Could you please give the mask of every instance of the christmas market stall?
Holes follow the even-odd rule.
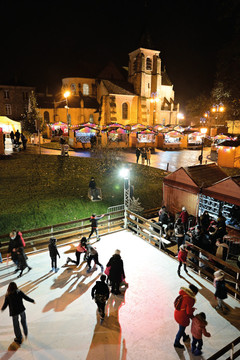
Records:
[[[240,140],[227,140],[225,141],[220,143],[218,147],[218,165],[222,167],[239,168],[240,168]]]
[[[164,150],[179,150],[181,147],[181,140],[184,136],[182,133],[177,131],[172,130],[165,133],[162,132],[158,138],[158,147]]]
[[[98,130],[93,128],[87,127],[81,127],[79,128],[70,130],[69,135],[69,144],[72,148],[77,149],[84,149],[93,147],[97,142],[97,136],[99,132]]]
[[[58,139],[61,135],[66,136],[68,136],[68,125],[65,123],[61,122],[57,122],[53,124],[50,124],[51,132],[51,136],[53,139],[56,138]]]

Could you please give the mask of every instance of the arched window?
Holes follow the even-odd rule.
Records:
[[[48,124],[50,123],[50,118],[49,113],[50,112],[46,111],[44,113],[44,122]]]
[[[152,70],[152,62],[151,58],[147,57],[146,60],[146,70]]]
[[[127,103],[123,103],[122,106],[122,119],[128,119],[128,104]]]
[[[71,91],[72,95],[76,95],[76,84],[74,83],[73,82],[70,86]]]
[[[133,62],[133,72],[136,72],[137,70],[137,62],[136,57]]]
[[[83,84],[83,95],[89,95],[89,85],[87,84]]]

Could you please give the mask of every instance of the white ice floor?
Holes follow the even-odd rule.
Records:
[[[8,350],[14,338],[12,322],[7,309],[0,315],[0,360],[15,359],[31,360],[36,359],[43,360],[48,359],[111,360],[200,359],[206,359],[239,335],[239,331],[234,322],[240,313],[239,309],[240,305],[230,297],[226,301],[230,309],[228,316],[222,316],[212,306],[215,302],[213,293],[214,289],[210,284],[190,271],[191,276],[181,280],[177,275],[177,262],[131,233],[126,231],[122,231],[111,235],[104,236],[101,241],[95,244],[98,250],[100,262],[105,266],[107,262],[116,249],[120,249],[125,268],[126,279],[129,284],[124,296],[111,296],[108,302],[104,324],[100,325],[96,310],[96,305],[91,298],[91,289],[99,275],[101,269],[86,275],[85,262],[77,269],[73,266],[62,268],[55,274],[50,273],[50,259],[47,252],[29,256],[28,263],[34,269],[18,280],[13,272],[14,268],[3,264],[0,268],[0,307],[2,305],[7,287],[10,281],[16,281],[18,287],[35,300],[36,304],[25,302],[29,333],[29,337],[16,352]],[[173,303],[181,286],[187,286],[191,282],[200,288],[197,297],[196,312],[205,311],[209,325],[206,329],[212,334],[212,338],[204,338],[203,357],[196,357],[191,354],[189,345],[183,350],[176,351],[173,344],[178,327],[173,317],[174,310]],[[73,244],[59,248],[60,253],[59,266],[63,265],[66,259],[74,248]]]

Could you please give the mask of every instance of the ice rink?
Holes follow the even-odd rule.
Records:
[[[177,261],[171,258],[132,233],[125,230],[109,235],[103,236],[101,241],[94,244],[99,253],[99,261],[105,266],[116,249],[120,249],[126,275],[126,281],[130,284],[126,290],[122,289],[122,295],[111,295],[106,308],[106,316],[102,326],[100,324],[95,302],[91,299],[91,289],[100,275],[100,268],[90,274],[86,273],[86,262],[81,263],[78,268],[74,266],[62,267],[65,263],[67,256],[74,257],[75,245],[69,245],[58,248],[61,256],[58,262],[60,269],[57,274],[50,272],[50,260],[48,252],[42,252],[38,254],[29,256],[28,263],[33,269],[18,279],[11,262],[8,266],[0,263],[0,303],[2,307],[7,287],[10,281],[15,281],[20,289],[36,301],[36,305],[25,301],[29,334],[28,339],[15,351],[11,350],[14,337],[12,322],[7,309],[1,313],[0,330],[0,360],[33,359],[45,360],[49,359],[109,360],[206,359],[234,339],[239,336],[240,304],[229,296],[226,302],[230,310],[227,315],[219,314],[213,307],[216,303],[213,286],[189,270],[189,276],[180,279],[177,275]],[[211,334],[212,338],[204,338],[203,355],[198,357],[192,355],[190,349],[190,343],[186,343],[185,350],[175,349],[173,345],[178,326],[173,317],[174,309],[173,303],[181,286],[188,286],[191,282],[199,288],[196,305],[197,309],[195,313],[206,312],[208,324],[207,329]],[[190,335],[190,326],[186,331]]]

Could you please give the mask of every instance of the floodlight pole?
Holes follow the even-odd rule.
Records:
[[[124,180],[124,227],[126,230],[127,226],[127,209],[129,208],[130,204],[130,179],[129,174],[127,178],[125,175]]]

